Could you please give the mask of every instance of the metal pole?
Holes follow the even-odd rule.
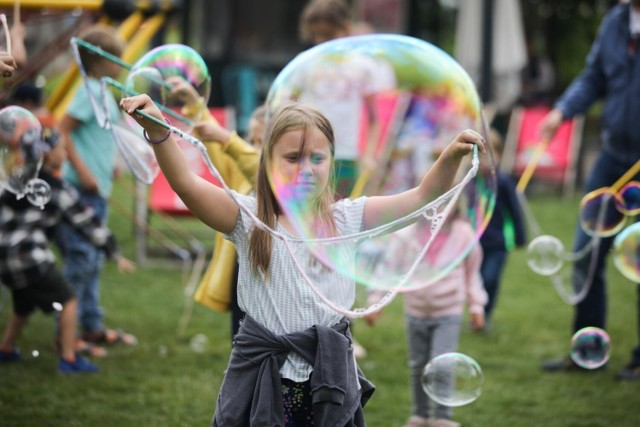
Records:
[[[489,102],[493,96],[492,92],[493,78],[492,73],[493,45],[494,7],[495,3],[494,0],[483,0],[483,9],[482,17],[483,21],[482,30],[482,52],[481,75],[481,81],[480,94],[483,102]]]

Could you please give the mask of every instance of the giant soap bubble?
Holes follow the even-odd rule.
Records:
[[[373,169],[360,168],[359,180],[349,196],[395,194],[415,187],[443,149],[463,130],[471,128],[487,138],[481,111],[482,106],[473,82],[457,62],[442,50],[424,41],[405,36],[376,34],[343,38],[323,43],[300,54],[285,67],[274,81],[266,101],[269,116],[292,99],[314,106],[329,119],[334,129],[336,159],[363,158],[369,142],[374,163]],[[329,269],[372,289],[408,291],[427,286],[448,273],[465,258],[486,227],[495,203],[495,171],[492,155],[488,147],[487,154],[468,155],[458,171],[455,187],[445,193],[433,194],[432,202],[407,215],[397,212],[375,221],[383,227],[354,234],[338,230],[337,236],[318,238],[318,232],[305,221],[306,200],[295,199],[296,192],[290,190],[299,183],[300,172],[283,181],[281,175],[269,169],[272,189],[281,207],[288,215],[294,232],[310,249],[321,268]],[[446,219],[454,216],[464,225],[452,231]],[[315,289],[331,300],[336,286]],[[296,250],[296,261],[303,267],[312,263]]]
[[[640,222],[636,222],[626,228],[615,237],[612,250],[613,254],[613,262],[617,269],[627,278],[635,283],[640,283]]]
[[[607,187],[592,191],[582,198],[580,205],[580,223],[584,231],[590,236],[603,237],[613,236],[624,227],[626,219],[626,214],[619,209],[627,205],[619,193]]]
[[[21,107],[15,106],[9,106],[0,110],[0,186],[13,193],[19,198],[26,196],[32,204],[42,207],[50,198],[50,188],[48,184],[37,177],[39,171],[42,164],[44,152],[49,149],[42,139],[42,128],[40,123],[33,113]]]
[[[628,216],[634,216],[640,214],[640,182],[635,181],[631,181],[624,186],[619,192],[622,202],[617,206],[618,210]]]
[[[140,58],[133,66],[125,83],[126,87],[142,93],[148,93],[155,101],[162,101],[164,106],[184,117],[186,121],[171,119],[175,125],[183,129],[189,129],[191,124],[202,119],[211,92],[211,78],[207,66],[203,59],[195,50],[188,46],[180,44],[167,44],[152,49]],[[187,107],[185,97],[173,95],[171,79],[176,77],[182,79],[191,85],[200,100],[199,104]]]

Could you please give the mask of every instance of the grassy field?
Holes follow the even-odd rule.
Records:
[[[186,332],[178,336],[177,329],[184,305],[184,272],[180,269],[142,268],[130,275],[120,275],[113,264],[108,264],[102,278],[102,301],[109,326],[123,328],[136,334],[140,342],[135,348],[113,347],[108,358],[97,361],[102,373],[85,376],[61,376],[56,373],[57,358],[52,348],[54,327],[52,318],[37,313],[26,328],[20,342],[24,358],[20,363],[0,365],[0,426],[198,426],[209,425],[230,349],[229,316],[196,305]],[[523,250],[512,253],[505,275],[492,331],[485,334],[473,334],[465,326],[460,343],[460,351],[473,357],[482,366],[485,381],[482,394],[474,403],[454,409],[454,418],[466,427],[571,426],[603,426],[631,427],[640,425],[640,383],[616,382],[613,375],[628,361],[629,353],[636,343],[635,288],[612,267],[609,271],[609,333],[613,344],[608,370],[585,373],[543,374],[539,368],[540,361],[567,353],[569,349],[571,308],[559,298],[546,278],[535,275],[526,265],[526,254]],[[362,369],[377,386],[376,392],[365,410],[369,427],[402,426],[410,412],[407,358],[401,302],[399,298],[385,312],[377,327],[369,328],[361,321],[356,322],[355,330],[359,341],[368,349],[368,357],[361,362]],[[550,196],[530,200],[534,212],[544,231],[570,244],[577,210],[577,200],[566,202]],[[127,255],[132,257],[134,252],[131,222],[121,212],[112,209],[111,222]],[[116,196],[124,205],[131,206],[130,194],[119,187]],[[195,226],[192,231],[209,244],[211,232]],[[0,327],[5,327],[10,311],[10,305],[0,310]],[[205,345],[191,345],[192,337],[206,336]]]

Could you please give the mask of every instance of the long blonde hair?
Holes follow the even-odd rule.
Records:
[[[278,216],[283,213],[271,185],[268,174],[268,170],[274,146],[285,133],[296,130],[303,130],[301,152],[304,147],[305,136],[310,128],[318,128],[327,139],[330,145],[331,153],[331,169],[329,183],[323,192],[314,202],[313,208],[317,209],[317,219],[322,226],[323,234],[327,236],[332,236],[336,234],[336,227],[331,211],[331,206],[334,200],[334,134],[330,123],[326,117],[316,110],[307,105],[292,102],[285,104],[276,110],[267,124],[263,148],[256,179],[257,218],[271,229],[275,229]],[[256,271],[262,271],[268,278],[268,270],[272,249],[272,235],[267,231],[254,227],[251,234],[249,244],[249,256],[252,267]]]

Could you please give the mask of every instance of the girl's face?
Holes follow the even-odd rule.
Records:
[[[332,161],[330,143],[321,131],[313,126],[304,131],[303,129],[292,130],[283,134],[273,147],[271,157],[271,177],[274,190],[280,203],[303,202],[319,197],[326,189],[329,183]]]

